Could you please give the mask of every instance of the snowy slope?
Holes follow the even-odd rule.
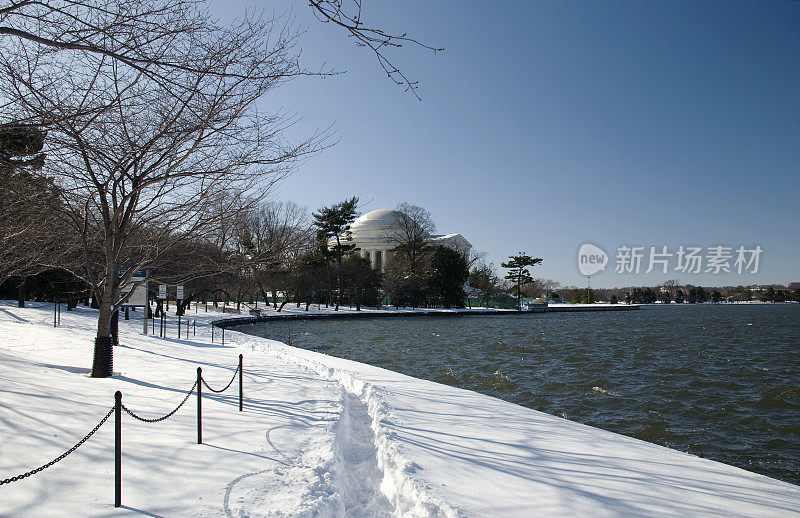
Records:
[[[88,378],[95,313],[87,309],[62,314],[62,326],[52,328],[52,305],[34,303],[24,310],[0,301],[0,479],[17,474],[52,460],[86,434],[112,406],[114,390],[122,390],[126,406],[146,417],[155,417],[174,409],[192,385],[199,365],[211,386],[224,387],[233,373],[240,352],[244,355],[246,408],[238,413],[236,384],[220,397],[204,391],[204,445],[196,445],[194,395],[172,418],[157,424],[141,423],[123,415],[123,505],[120,509],[113,508],[113,418],[76,452],[51,468],[22,481],[0,486],[0,516],[124,515],[136,512],[151,516],[503,516],[569,515],[574,516],[688,515],[703,516],[800,516],[800,488],[732,467],[557,418],[481,395],[227,330],[225,347],[211,344],[207,322],[222,315],[214,312],[187,315],[198,320],[197,336],[179,341],[173,326],[167,339],[141,336],[141,320],[121,321],[121,346],[115,349],[115,377],[101,380]]]

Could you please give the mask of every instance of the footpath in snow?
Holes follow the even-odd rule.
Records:
[[[194,383],[198,365],[212,388],[226,385],[235,371],[239,353],[244,355],[245,410],[239,413],[236,385],[220,395],[203,391],[203,445],[196,444],[195,395],[174,415],[161,423],[143,423],[123,414],[123,508],[113,508],[113,418],[73,454],[48,469],[18,482],[0,485],[0,516],[144,515],[149,516],[421,516],[800,516],[800,487],[701,458],[579,424],[486,396],[226,330],[224,347],[211,341],[209,321],[224,316],[218,312],[186,314],[190,321],[197,317],[197,333],[179,340],[172,316],[167,339],[141,335],[140,312],[130,321],[120,320],[120,346],[115,348],[114,377],[89,379],[96,312],[86,308],[61,313],[61,326],[53,329],[53,305],[33,302],[25,310],[8,301],[0,304],[0,480],[29,470],[56,458],[93,428],[112,406],[114,392],[121,389],[125,406],[145,417],[158,417],[174,409]]]

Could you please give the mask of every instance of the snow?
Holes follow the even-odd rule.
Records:
[[[61,313],[62,326],[52,328],[52,304],[33,303],[21,310],[10,302],[0,302],[0,479],[15,475],[50,461],[83,437],[112,408],[114,391],[121,390],[126,407],[149,418],[172,411],[195,381],[197,365],[210,385],[221,388],[231,379],[240,353],[244,355],[245,411],[238,412],[237,383],[220,396],[203,391],[203,445],[196,444],[195,395],[171,418],[156,424],[141,423],[123,414],[123,508],[113,508],[113,418],[71,456],[39,474],[0,487],[0,516],[126,515],[133,512],[150,516],[418,516],[422,517],[566,515],[573,516],[689,515],[700,516],[800,516],[800,488],[736,468],[544,414],[490,397],[226,330],[224,347],[210,342],[209,320],[224,317],[218,311],[188,313],[189,320],[198,319],[197,335],[178,340],[173,316],[168,339],[141,335],[141,320],[120,321],[120,346],[116,348],[113,378],[89,379],[96,312],[86,308]]]

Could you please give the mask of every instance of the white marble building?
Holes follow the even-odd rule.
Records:
[[[359,253],[363,257],[369,257],[373,268],[385,271],[386,264],[391,256],[393,247],[397,246],[397,241],[392,239],[397,219],[396,212],[388,209],[379,209],[367,213],[357,218],[351,226],[352,242],[360,249]],[[427,240],[433,244],[445,246],[467,254],[472,246],[461,234],[447,234],[445,235],[430,235]]]

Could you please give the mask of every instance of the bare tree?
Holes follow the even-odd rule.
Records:
[[[65,219],[78,247],[69,249],[69,256],[82,255],[82,267],[61,260],[57,266],[79,275],[90,284],[100,307],[92,376],[110,376],[112,365],[110,338],[111,315],[126,301],[119,298],[119,285],[128,283],[134,270],[155,266],[181,243],[202,243],[220,222],[213,201],[226,192],[242,192],[246,200],[257,200],[302,158],[324,147],[324,134],[290,146],[281,139],[282,131],[294,121],[281,114],[264,114],[255,109],[256,101],[285,81],[308,72],[300,68],[294,48],[296,33],[272,19],[246,19],[231,28],[220,27],[192,0],[131,0],[123,3],[106,0],[8,0],[0,5],[0,122],[28,123],[48,129],[44,173],[57,186]],[[354,19],[329,8],[338,2],[312,2],[322,20],[337,23],[374,51],[387,74],[415,94],[416,84],[407,80],[383,55],[383,49],[415,41],[403,35],[394,36],[361,25],[359,2]]]
[[[551,279],[539,278],[534,278],[532,281],[523,287],[523,295],[527,297],[546,297],[560,288],[560,283]]]
[[[249,269],[253,272],[254,283],[266,301],[269,293],[271,293],[274,306],[277,309],[277,294],[285,280],[292,262],[301,254],[310,250],[314,243],[314,234],[311,228],[308,210],[292,202],[268,202],[262,204],[249,214],[241,233],[248,245],[247,249]]]
[[[412,205],[404,202],[395,207],[395,215],[392,227],[386,237],[392,242],[396,244],[394,252],[404,255],[407,259],[410,273],[415,273],[420,261],[429,250],[428,240],[437,229],[428,210],[416,205]]]
[[[77,273],[90,283],[101,300],[92,376],[108,376],[111,372],[110,326],[112,313],[125,302],[119,297],[119,286],[128,282],[134,270],[157,265],[159,258],[178,242],[210,237],[221,223],[220,215],[259,199],[303,157],[321,148],[319,135],[291,146],[281,139],[282,131],[290,121],[281,116],[259,113],[255,108],[256,101],[299,71],[293,33],[271,20],[246,20],[227,30],[207,24],[198,27],[191,20],[162,18],[154,39],[163,31],[182,36],[165,43],[161,51],[151,56],[155,64],[143,63],[124,68],[101,53],[74,48],[52,54],[39,44],[2,57],[2,93],[10,108],[4,115],[17,120],[31,120],[48,128],[47,157],[44,172],[54,178],[63,196],[67,215],[85,247],[86,267]],[[191,63],[192,67],[161,67],[165,61]],[[237,193],[236,201],[225,207],[226,193]],[[149,41],[147,33],[129,37]],[[147,240],[131,238],[146,234]]]

